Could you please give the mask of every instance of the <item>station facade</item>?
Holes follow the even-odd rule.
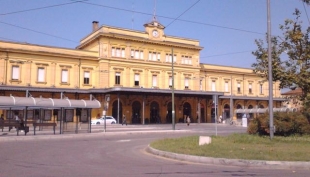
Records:
[[[225,119],[231,117],[242,118],[241,114],[236,114],[236,109],[244,109],[267,108],[269,88],[268,83],[253,73],[252,69],[247,68],[205,64],[200,62],[200,52],[203,48],[197,40],[165,35],[164,26],[155,20],[144,25],[146,31],[139,31],[108,26],[100,26],[95,20],[92,24],[92,32],[80,41],[80,45],[73,49],[12,42],[0,41],[0,96],[27,96],[59,99],[63,97],[70,99],[95,99],[101,102],[102,108],[91,110],[91,118],[101,117],[105,105],[107,109],[106,115],[112,115],[120,124],[124,115],[129,123],[137,124],[158,123],[172,123],[172,92],[174,96],[174,106],[176,122],[184,122],[185,116],[190,116],[192,122],[205,123],[215,122],[215,111]],[[281,96],[278,83],[272,84],[274,107],[281,107],[284,100]],[[73,109],[68,120],[74,122],[81,110]],[[34,110],[29,115],[34,117],[41,114]],[[2,113],[9,117],[7,110],[2,109]],[[214,104],[214,97],[218,98],[218,103]],[[106,105],[107,94],[110,99]]]

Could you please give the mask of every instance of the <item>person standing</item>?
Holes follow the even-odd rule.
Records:
[[[189,116],[188,115],[186,120],[187,122],[187,126],[189,126],[191,121]]]
[[[122,125],[125,124],[126,124],[127,127],[127,125],[126,116],[124,114],[123,117]]]

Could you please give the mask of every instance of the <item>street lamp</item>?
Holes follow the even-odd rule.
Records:
[[[273,139],[274,133],[273,116],[273,88],[272,71],[272,66],[271,49],[271,28],[270,11],[270,0],[267,0],[267,30],[268,48],[268,71],[269,89],[269,121],[270,135],[270,139]]]

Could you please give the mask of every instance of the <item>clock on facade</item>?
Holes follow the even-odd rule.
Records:
[[[153,30],[152,33],[153,37],[158,37],[159,36],[159,32],[157,30]]]

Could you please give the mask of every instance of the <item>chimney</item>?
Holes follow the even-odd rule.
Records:
[[[93,32],[97,30],[99,28],[98,23],[100,22],[96,21],[94,21],[92,22],[93,26],[92,24]]]

